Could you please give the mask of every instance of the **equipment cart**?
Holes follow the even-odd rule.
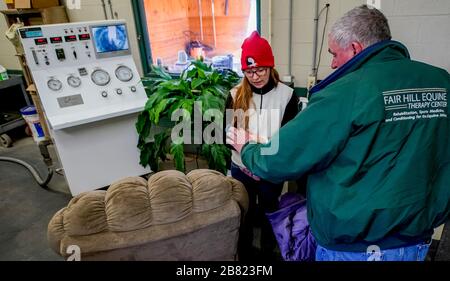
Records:
[[[8,147],[12,145],[13,142],[11,138],[7,133],[11,130],[26,124],[20,113],[20,108],[31,104],[30,100],[26,92],[22,75],[10,75],[10,78],[6,80],[0,81],[0,145],[4,147]]]

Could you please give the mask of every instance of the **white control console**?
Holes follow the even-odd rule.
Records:
[[[66,177],[73,195],[106,186],[123,177],[141,175],[151,171],[139,166],[139,152],[136,146],[138,138],[135,127],[137,114],[144,108],[147,98],[132,56],[125,21],[112,21],[85,22],[27,27],[19,29],[20,36],[27,62],[37,88]]]

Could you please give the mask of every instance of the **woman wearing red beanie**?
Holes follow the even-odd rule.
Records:
[[[298,113],[298,101],[291,88],[280,82],[279,75],[274,68],[274,58],[271,47],[267,41],[255,31],[242,43],[241,67],[244,75],[241,83],[235,88],[231,90],[231,94],[227,103],[227,108],[232,108],[234,113],[232,126],[244,128],[250,133],[269,140],[277,130]],[[274,250],[277,244],[271,226],[264,214],[275,211],[278,207],[278,199],[282,190],[282,184],[274,184],[259,178],[251,173],[243,164],[239,154],[233,150],[232,154],[231,173],[234,178],[242,182],[245,186],[249,196],[249,209],[240,233],[239,260],[254,260],[260,258],[264,260],[275,259]],[[261,255],[257,255],[253,246],[253,228],[256,224],[261,226]],[[245,112],[243,119],[236,116],[236,112]],[[274,118],[274,111],[277,118]]]

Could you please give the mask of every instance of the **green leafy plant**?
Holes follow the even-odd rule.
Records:
[[[216,70],[201,61],[193,61],[189,67],[178,77],[173,77],[157,66],[152,66],[149,76],[142,79],[148,98],[144,110],[139,114],[136,126],[139,136],[138,147],[140,151],[140,164],[145,167],[149,164],[153,171],[159,171],[159,162],[167,160],[167,154],[173,155],[175,169],[185,172],[184,147],[183,143],[171,143],[171,128],[164,129],[156,134],[151,138],[151,128],[160,124],[162,119],[169,120],[176,109],[184,109],[193,116],[195,102],[202,102],[202,114],[211,109],[217,109],[224,113],[226,99],[229,94],[229,90],[239,82],[241,78],[232,70]],[[223,144],[208,144],[202,143],[199,149],[203,157],[207,160],[209,168],[219,171],[225,174],[231,153],[229,149]],[[202,129],[208,126],[213,121],[202,121]],[[173,127],[176,123],[171,123]]]

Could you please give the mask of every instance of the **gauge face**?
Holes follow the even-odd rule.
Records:
[[[75,88],[80,86],[81,84],[81,79],[78,77],[72,75],[67,78],[67,81],[70,86]]]
[[[110,75],[105,71],[101,69],[97,69],[92,73],[91,78],[92,80],[96,85],[103,86],[107,85],[110,81]]]
[[[52,79],[48,80],[47,84],[50,89],[54,91],[59,91],[62,87],[62,82],[59,80],[55,78],[50,78]]]
[[[133,77],[133,73],[131,69],[126,66],[120,66],[116,69],[115,73],[116,77],[121,81],[123,82],[127,82],[131,80]]]

